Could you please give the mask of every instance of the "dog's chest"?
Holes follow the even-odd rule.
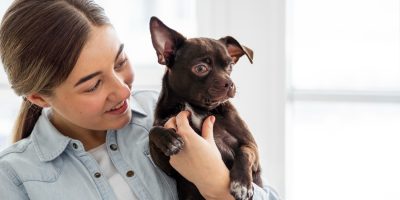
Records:
[[[214,139],[217,146],[225,163],[227,164],[228,168],[230,168],[235,155],[235,150],[234,149],[238,148],[238,141],[227,129],[224,125],[222,125],[226,123],[221,123],[219,122],[223,119],[217,119],[213,129],[214,133]],[[204,119],[209,115],[205,114],[202,114],[196,113],[192,107],[187,103],[185,103],[185,109],[190,111],[191,113],[190,118],[193,128],[197,129],[199,134],[201,135],[201,129]]]
[[[196,113],[192,107],[187,103],[185,103],[185,110],[187,110],[191,112],[190,119],[194,128],[195,128],[201,131],[202,124],[204,120],[207,116],[206,114],[202,114]]]

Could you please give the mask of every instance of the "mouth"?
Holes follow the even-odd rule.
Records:
[[[204,107],[205,107],[210,110],[213,109],[226,102],[230,99],[229,98],[228,96],[224,96],[226,97],[212,99],[210,98],[204,98],[203,103]]]
[[[125,112],[127,110],[128,106],[127,100],[123,100],[125,101],[122,101],[110,109],[105,112],[111,114],[112,114],[116,115],[121,114]]]

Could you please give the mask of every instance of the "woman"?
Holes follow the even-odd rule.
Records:
[[[24,99],[15,128],[14,139],[16,143],[0,153],[0,199],[168,199],[177,199],[175,182],[153,164],[149,155],[147,134],[152,125],[152,113],[158,94],[150,91],[131,92],[134,74],[124,49],[108,19],[104,14],[103,9],[90,0],[16,0],[10,7],[3,18],[0,30],[0,51],[3,64],[13,90]],[[189,113],[185,111],[169,120],[165,126],[176,129],[185,141],[185,147],[179,154],[172,157],[170,161],[173,167],[196,185],[206,199],[234,199],[229,193],[229,172],[223,163],[213,140],[213,117],[209,117],[203,124],[203,138],[198,136],[190,127],[187,118]],[[267,187],[263,189],[254,184],[254,199],[277,199],[276,195]],[[210,162],[200,162],[205,159]]]

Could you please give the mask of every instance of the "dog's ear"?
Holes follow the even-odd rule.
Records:
[[[150,21],[150,29],[153,47],[155,48],[157,55],[159,63],[166,66],[171,67],[173,63],[173,59],[177,49],[182,45],[186,38],[179,33],[172,29],[168,27],[160,20],[156,17],[153,16]]]
[[[253,52],[251,49],[240,44],[237,40],[230,36],[226,36],[226,37],[221,38],[218,40],[225,44],[226,48],[227,48],[228,52],[233,59],[235,63],[239,60],[239,58],[245,54],[251,63],[253,63]]]

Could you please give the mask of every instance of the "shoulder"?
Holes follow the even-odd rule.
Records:
[[[2,179],[6,176],[11,180],[17,185],[21,184],[21,180],[19,178],[18,174],[19,168],[24,168],[28,167],[32,164],[32,160],[35,160],[36,156],[33,149],[32,141],[29,137],[25,139],[21,140],[0,152],[0,171]]]
[[[142,126],[146,129],[148,129],[152,127],[154,116],[154,112],[157,101],[159,94],[160,93],[154,90],[137,90],[132,93],[131,100],[131,104],[133,114],[131,122],[131,124],[135,124],[141,126]]]
[[[137,90],[132,93],[132,103],[135,104],[135,103],[139,105],[144,111],[153,111],[159,95],[159,92],[155,90]]]
[[[32,141],[30,138],[26,138],[24,139],[19,141],[6,148],[0,152],[0,161],[3,161],[12,158],[16,156],[23,156],[25,151],[31,146]]]

